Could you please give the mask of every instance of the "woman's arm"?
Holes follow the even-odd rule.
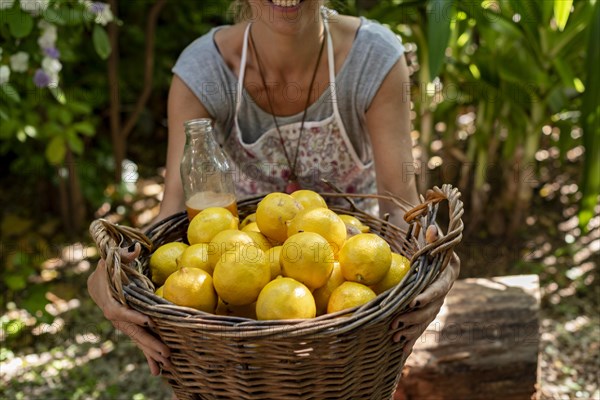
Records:
[[[404,56],[403,55],[388,74],[382,83],[366,114],[366,120],[373,151],[376,172],[378,192],[384,194],[388,193],[402,198],[416,205],[418,200],[415,175],[413,171],[412,140],[410,136],[410,87],[408,71]],[[390,213],[390,221],[400,226],[405,225],[402,214],[396,205],[387,202],[380,202],[381,214]]]
[[[389,192],[416,205],[418,201],[415,176],[413,172],[412,142],[410,135],[410,114],[409,77],[405,60],[402,56],[383,82],[367,113],[367,125],[372,145],[379,193]],[[460,261],[455,254],[449,265],[431,285],[414,299],[410,305],[413,310],[394,321],[392,328],[395,332],[394,340],[405,346],[405,350],[408,354],[418,338],[438,313],[448,292],[459,275]],[[402,213],[395,205],[383,203],[380,205],[382,213],[390,212],[390,221],[400,226],[405,225]]]
[[[180,211],[184,210],[185,206],[185,202],[182,184],[180,174],[180,164],[185,143],[185,138],[184,125],[185,121],[198,118],[211,118],[205,107],[196,96],[178,76],[174,75],[169,94],[168,103],[168,146],[166,164],[165,186],[163,198],[161,205],[160,211],[155,220],[158,221]]]

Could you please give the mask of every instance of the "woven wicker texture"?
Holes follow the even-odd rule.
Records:
[[[391,341],[395,331],[391,329],[391,323],[396,317],[408,311],[408,304],[433,281],[450,260],[453,249],[462,238],[463,224],[461,218],[463,210],[459,192],[448,184],[428,191],[421,204],[412,208],[400,199],[388,196],[329,193],[321,194],[327,201],[341,197],[348,200],[348,208],[330,206],[335,212],[353,215],[386,240],[394,251],[401,253],[411,260],[411,269],[402,282],[363,306],[307,320],[259,321],[235,317],[218,316],[174,305],[153,294],[154,287],[149,278],[148,263],[152,250],[168,242],[185,240],[188,222],[186,213],[177,214],[153,226],[144,234],[137,230],[112,224],[104,220],[95,220],[90,227],[90,232],[106,262],[112,293],[117,300],[151,317],[157,328],[157,334],[171,349],[171,360],[175,367],[173,371],[163,371],[163,376],[173,388],[179,399],[274,399],[391,399],[405,361],[401,344]],[[355,207],[352,199],[374,197],[392,201],[405,212],[405,220],[410,224],[407,231],[365,213]],[[426,244],[423,238],[425,229],[436,222],[438,208],[442,200],[448,200],[449,222],[445,235],[441,230],[437,241]],[[121,264],[118,248],[126,246],[135,241],[140,242],[144,248],[140,257],[129,265]],[[240,218],[254,212],[261,197],[238,202]]]

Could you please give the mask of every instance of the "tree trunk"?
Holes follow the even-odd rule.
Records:
[[[119,83],[119,28],[117,22],[113,22],[108,25],[108,34],[112,50],[108,60],[108,78],[110,98],[109,100],[110,110],[110,128],[115,168],[114,177],[115,183],[120,183],[122,179],[122,163],[125,157],[126,151],[126,144],[124,139],[121,134],[121,118],[120,113],[121,109]],[[118,0],[109,0],[110,7],[115,16],[118,20]]]

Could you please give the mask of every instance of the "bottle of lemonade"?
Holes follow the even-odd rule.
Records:
[[[215,139],[210,119],[203,119],[188,120],[185,124],[186,143],[180,169],[188,216],[190,220],[203,209],[210,207],[225,207],[237,216],[237,210],[232,163]]]

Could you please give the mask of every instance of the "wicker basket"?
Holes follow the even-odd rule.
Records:
[[[390,399],[395,391],[405,359],[402,345],[391,341],[395,331],[391,329],[392,320],[408,310],[410,301],[433,281],[450,260],[453,248],[462,238],[462,205],[458,191],[448,185],[428,191],[420,205],[408,211],[407,204],[400,199],[384,196],[330,193],[321,195],[329,202],[343,198],[348,200],[349,207],[330,206],[331,210],[356,216],[374,232],[385,238],[393,250],[411,259],[411,270],[401,283],[361,307],[306,320],[259,321],[236,317],[217,316],[188,308],[176,306],[153,294],[154,286],[148,278],[148,261],[152,250],[167,242],[184,239],[188,223],[186,213],[180,213],[158,223],[145,234],[137,230],[112,224],[104,220],[95,220],[89,229],[106,261],[112,294],[121,302],[151,317],[157,329],[157,333],[170,349],[174,371],[163,371],[163,376],[172,387],[179,399],[274,399]],[[391,200],[405,211],[405,220],[411,224],[407,232],[381,219],[370,216],[355,207],[353,199],[373,197]],[[443,200],[449,200],[449,226],[445,235],[441,233],[435,242],[426,245],[420,233],[435,221],[439,204]],[[140,241],[144,248],[138,260],[128,265],[121,264],[118,248],[129,245],[134,241]],[[240,219],[254,211],[261,198],[257,197],[238,203]]]

